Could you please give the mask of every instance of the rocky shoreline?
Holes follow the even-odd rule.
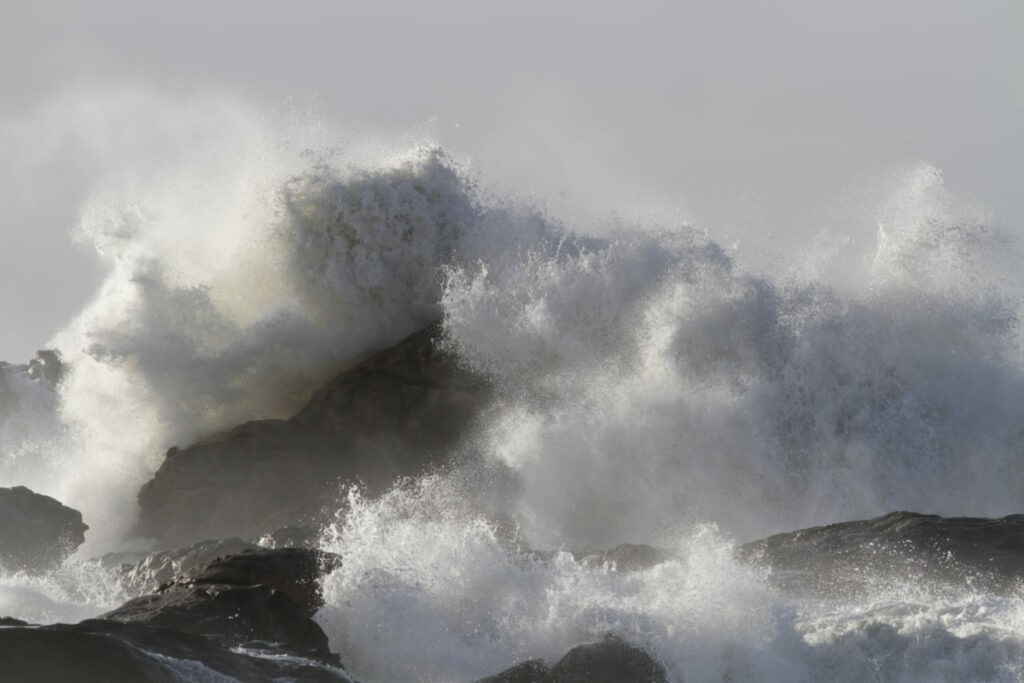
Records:
[[[131,599],[105,614],[73,624],[27,624],[16,615],[0,616],[0,652],[6,681],[173,681],[186,674],[198,680],[353,681],[314,616],[322,603],[321,582],[346,559],[319,549],[319,516],[345,482],[360,482],[371,497],[404,477],[414,477],[444,463],[444,456],[492,395],[487,380],[462,368],[439,341],[440,328],[435,324],[341,373],[322,388],[291,419],[253,421],[183,448],[171,448],[159,470],[140,492],[138,534],[155,540],[157,551],[106,555],[95,560],[115,573]],[[884,516],[779,534],[736,547],[735,558],[759,570],[781,590],[802,596],[855,595],[870,585],[910,579],[1004,594],[1020,588],[1024,569],[1024,514],[995,519],[949,518],[896,511]],[[17,487],[0,490],[0,565],[5,571],[44,574],[65,561],[84,540],[87,528],[81,514],[48,497]],[[651,654],[610,632],[603,639],[573,648],[556,661],[526,660],[477,683],[667,681],[665,669]],[[668,549],[626,544],[607,550],[572,553],[578,564],[609,572],[644,571],[678,558]],[[555,557],[555,551],[509,550],[543,562]]]

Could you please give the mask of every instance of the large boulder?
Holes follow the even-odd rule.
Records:
[[[9,571],[23,571],[38,573],[58,566],[84,542],[87,525],[83,523],[81,513],[62,504],[53,498],[36,493],[23,486],[9,488],[0,488],[0,566]]]
[[[323,573],[338,567],[341,558],[315,549],[255,549],[197,564],[158,589],[156,593],[137,598],[98,618],[71,625],[28,626],[25,622],[7,617],[0,620],[0,680],[16,682],[73,680],[81,682],[215,680],[265,681],[282,680],[311,683],[350,681],[337,656],[330,652],[326,636],[311,617],[320,604],[319,581]]]
[[[542,660],[528,660],[493,676],[481,679],[476,683],[668,683],[665,669],[644,650],[631,645],[618,637],[611,635],[598,642],[585,644],[573,648],[549,670]]]
[[[550,669],[542,659],[531,659],[519,663],[495,675],[480,679],[474,683],[551,683]]]
[[[1024,575],[1024,515],[1013,515],[998,519],[976,518],[946,518],[909,512],[894,512],[878,518],[846,522],[779,534],[740,546],[736,553],[741,560],[768,568],[774,581],[788,591],[831,595],[858,592],[867,583],[898,581],[925,581],[1000,593],[1017,590]]]
[[[165,546],[185,545],[206,538],[255,537],[281,526],[316,522],[325,506],[336,507],[344,482],[360,482],[371,494],[384,490],[400,477],[413,476],[441,462],[489,393],[486,381],[462,368],[437,342],[441,327],[434,325],[341,373],[313,395],[307,405],[290,419],[253,421],[185,448],[171,448],[157,473],[140,491],[139,533],[157,539]]]
[[[268,647],[290,654],[340,665],[330,652],[326,635],[311,618],[320,605],[319,580],[322,574],[339,565],[340,557],[310,549],[263,549],[217,559],[204,565],[195,567],[162,586],[155,593],[136,598],[99,617],[105,620],[168,628],[212,638],[225,646]]]
[[[341,566],[341,558],[336,554],[309,548],[285,548],[271,549],[259,548],[217,558],[204,564],[192,567],[158,589],[161,593],[179,588],[206,585],[232,585],[237,586],[266,585],[285,594],[312,615],[322,606],[320,578]]]
[[[157,551],[148,554],[132,562],[120,562],[121,579],[126,589],[134,593],[152,592],[162,585],[170,582],[177,576],[195,568],[203,566],[219,558],[249,550],[258,550],[261,546],[236,538],[202,541],[186,548]],[[112,554],[100,559],[107,565],[115,564],[119,558],[129,559],[122,554]]]

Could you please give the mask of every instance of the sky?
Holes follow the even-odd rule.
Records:
[[[647,2],[339,2],[152,2],[97,1],[20,3],[6,10],[0,40],[0,359],[24,362],[91,298],[102,278],[101,262],[86,247],[68,238],[90,191],[120,163],[110,148],[146,145],[144,120],[121,136],[117,117],[99,128],[69,93],[117,93],[145,87],[172,102],[202,92],[225,93],[259,110],[303,109],[355,130],[425,131],[455,157],[468,163],[487,186],[533,197],[582,233],[612,214],[674,213],[716,234],[759,243],[804,235],[815,204],[883,168],[923,160],[941,167],[950,186],[991,208],[995,222],[1019,232],[1024,211],[1024,9],[1016,2],[929,1],[833,3],[798,1],[731,3]],[[103,116],[119,106],[113,94]]]

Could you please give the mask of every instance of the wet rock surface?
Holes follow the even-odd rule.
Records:
[[[330,653],[327,637],[311,618],[320,604],[319,580],[322,573],[338,566],[340,558],[323,552],[305,549],[263,549],[220,558],[189,570],[163,585],[153,594],[141,596],[100,617],[105,620],[170,628],[213,638],[224,645],[268,647],[337,665],[337,658]]]
[[[162,585],[171,581],[178,575],[222,557],[250,550],[261,549],[258,545],[236,538],[204,541],[185,548],[152,552],[133,563],[123,563],[121,567],[123,585],[132,592],[152,592]],[[104,560],[109,563],[116,560],[116,556]]]
[[[88,620],[75,625],[59,624],[41,627],[17,627],[0,629],[0,659],[3,663],[3,680],[12,683],[38,683],[42,681],[73,681],[80,683],[179,682],[183,680],[228,680],[251,681],[289,680],[312,683],[352,680],[340,668],[306,661],[261,656],[258,651],[237,651],[212,639],[178,630],[133,623],[125,624],[100,620]]]
[[[264,420],[251,422],[185,448],[170,448],[160,469],[138,494],[141,510],[138,532],[167,546],[184,545],[206,538],[257,537],[271,528],[315,523],[325,506],[335,510],[344,483],[362,483],[370,494],[383,490],[400,477],[416,475],[440,463],[447,448],[457,440],[489,394],[487,382],[465,370],[436,342],[441,328],[435,324],[341,373],[316,393],[299,413],[287,420]]]
[[[84,542],[87,525],[83,523],[81,513],[60,503],[56,499],[36,493],[23,486],[9,488],[0,488],[0,566],[9,571],[26,571],[30,573],[39,573],[58,566]]]
[[[74,624],[31,626],[11,617],[0,620],[0,657],[3,681],[78,681],[82,682],[216,680],[223,676],[242,681],[292,680],[313,682],[350,680],[319,626],[311,618],[320,603],[319,581],[323,574],[338,566],[340,557],[312,549],[256,549],[207,561],[183,572],[151,594],[138,597],[99,617]]]
[[[664,668],[644,650],[636,647],[615,636],[609,636],[598,642],[580,645],[570,650],[549,670],[541,660],[528,660],[491,677],[480,679],[478,683],[668,683]]]
[[[285,594],[311,615],[322,605],[320,578],[341,565],[341,558],[334,554],[314,549],[298,548],[265,549],[261,548],[219,558],[187,570],[170,582],[158,588],[161,593],[194,586],[215,585],[247,586],[261,584]]]
[[[1003,593],[1019,588],[1024,577],[1024,515],[1013,515],[997,519],[977,518],[951,518],[907,512],[894,512],[878,518],[846,522],[780,534],[739,546],[737,556],[743,561],[770,568],[773,580],[785,589],[803,592],[834,593],[854,591],[867,582],[921,580],[943,583],[955,588],[965,586]]]

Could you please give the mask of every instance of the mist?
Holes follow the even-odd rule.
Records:
[[[111,177],[155,172],[163,162],[176,163],[208,133],[186,113],[195,107],[243,109],[246,117],[318,130],[340,148],[373,139],[440,145],[492,190],[526,196],[574,231],[600,235],[616,216],[665,224],[688,223],[708,232],[754,270],[789,263],[807,242],[838,232],[873,239],[883,198],[877,178],[922,161],[941,169],[949,188],[987,207],[1000,229],[1017,232],[1024,205],[1018,186],[1024,155],[1024,53],[1019,37],[1023,11],[1012,3],[860,3],[838,7],[799,1],[741,8],[682,6],[672,3],[520,3],[502,6],[450,1],[430,4],[391,2],[362,6],[307,1],[291,7],[234,2],[151,7],[126,2],[54,3],[13,8],[0,31],[0,268],[3,274],[0,358],[22,362],[50,340],[95,293],[108,263],[71,237],[90,196]]]

